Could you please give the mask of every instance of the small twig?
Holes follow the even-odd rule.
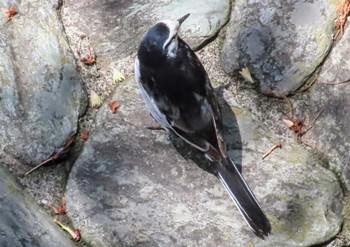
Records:
[[[55,151],[50,157],[38,165],[33,168],[27,172],[26,173],[25,175],[28,175],[42,166],[58,158],[58,155]]]
[[[300,133],[300,136],[302,136],[308,132],[314,125],[316,121],[324,110],[325,109],[325,105],[318,113],[312,122],[308,127],[308,128]]]
[[[300,90],[302,91],[300,92],[304,92],[311,88],[315,83],[318,79],[318,76],[316,76],[309,84],[304,87],[303,86]]]
[[[79,241],[81,237],[80,230],[78,229],[73,229],[73,230],[56,219],[53,219],[54,222],[58,225],[64,230],[68,232],[73,240],[75,241]]]
[[[52,161],[56,160],[62,156],[62,154],[66,153],[69,149],[74,143],[75,142],[75,138],[73,137],[58,151],[57,152],[53,152],[51,156],[47,159],[27,172],[26,173],[25,175],[28,175],[42,166]]]
[[[315,146],[301,139],[301,137],[299,137],[299,141],[300,143],[310,147],[314,149],[315,149]]]
[[[164,130],[164,128],[162,126],[158,125],[157,126],[153,126],[147,127],[146,128],[150,130]]]
[[[276,144],[272,147],[262,156],[262,160],[263,160],[274,151],[274,150],[278,148],[282,148],[282,143],[280,142]]]
[[[341,32],[341,30],[338,30],[337,32],[332,39],[334,40],[332,41],[336,41],[337,38]]]
[[[350,79],[348,79],[343,81],[331,83],[322,82],[318,82],[321,84],[330,85],[335,85],[342,84],[350,82]]]
[[[289,108],[290,112],[290,118],[293,118],[294,115],[292,103],[291,102],[284,93],[280,93],[279,95],[285,100]]]

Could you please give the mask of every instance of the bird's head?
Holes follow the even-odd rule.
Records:
[[[178,48],[178,31],[181,25],[190,14],[186,14],[186,15],[177,20],[165,20],[159,21],[150,28],[145,35],[140,45],[138,54],[140,60],[143,56],[144,59],[160,59],[170,57],[174,57]]]

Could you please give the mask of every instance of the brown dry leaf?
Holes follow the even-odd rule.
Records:
[[[113,114],[116,113],[117,110],[119,109],[120,105],[117,101],[112,101],[108,103],[108,107],[109,107]]]
[[[54,212],[55,214],[62,215],[66,213],[67,212],[66,203],[66,198],[64,197],[62,197],[60,204],[57,206],[55,206],[51,204],[49,205]]]
[[[80,61],[86,65],[92,65],[96,63],[96,61],[94,57],[89,57],[85,58],[86,57],[80,59]]]
[[[290,129],[294,131],[294,132],[298,137],[301,134],[303,126],[304,126],[304,120],[298,118],[294,118],[292,119],[284,119],[282,120],[286,126]]]
[[[92,65],[96,63],[96,59],[93,55],[90,48],[88,48],[88,55],[89,56],[80,58],[80,61],[86,65]]]
[[[87,131],[82,131],[80,136],[82,136],[80,137],[84,140],[87,140],[89,137],[89,132]]]
[[[16,6],[11,6],[13,7],[10,7],[6,9],[4,9],[4,12],[3,10],[5,16],[7,17],[8,21],[12,20],[13,17],[18,13],[17,10]]]
[[[338,8],[338,17],[335,22],[335,28],[339,30],[335,36],[334,39],[336,39],[340,34],[340,38],[343,35],[344,31],[344,27],[347,20],[348,16],[350,12],[350,0],[343,0],[337,8]]]

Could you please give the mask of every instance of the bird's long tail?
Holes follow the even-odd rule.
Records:
[[[220,180],[223,184],[242,215],[251,228],[257,236],[263,239],[270,234],[271,230],[271,226],[268,219],[262,210],[260,206],[255,197],[242,176],[234,163],[229,159],[219,162],[217,168],[218,176]]]

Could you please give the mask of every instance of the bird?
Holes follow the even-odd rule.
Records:
[[[137,53],[134,66],[135,78],[142,98],[149,112],[156,122],[167,131],[176,135],[192,146],[201,151],[204,155],[214,166],[214,172],[222,183],[250,228],[257,236],[263,239],[271,233],[271,225],[267,217],[261,208],[256,198],[244,179],[235,163],[229,158],[222,132],[223,125],[222,116],[217,98],[206,71],[195,53],[186,42],[180,38],[178,32],[181,25],[191,14],[187,14],[177,20],[160,20],[150,27],[141,40]]]

